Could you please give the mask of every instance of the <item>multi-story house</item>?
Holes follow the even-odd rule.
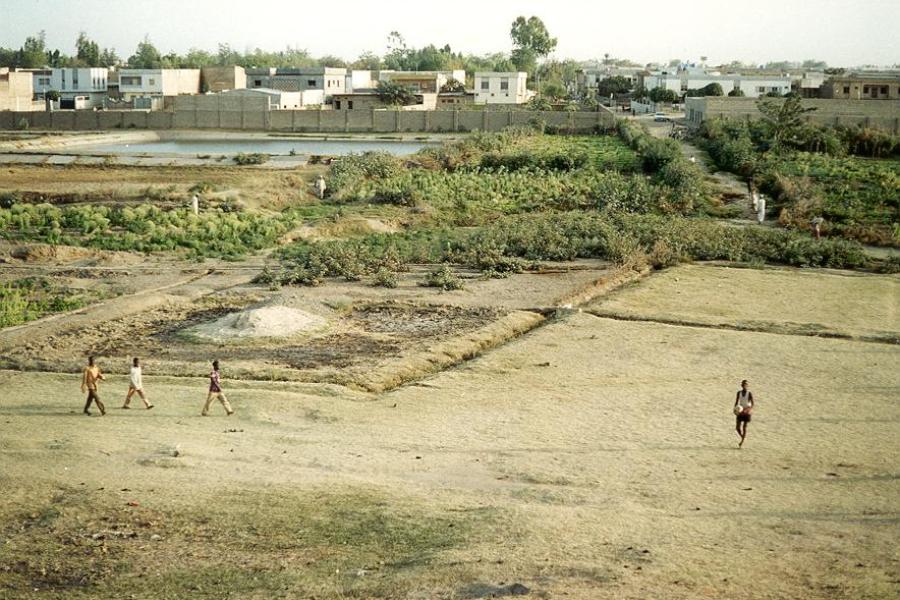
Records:
[[[346,90],[347,69],[343,68],[323,67],[314,67],[310,68],[254,68],[246,69],[246,85],[247,89],[265,88],[291,92],[310,90],[323,90],[326,101],[329,101],[334,94],[343,94]]]
[[[61,108],[91,108],[104,106],[107,97],[108,81],[108,69],[104,67],[98,68],[57,68],[32,70],[34,94],[39,99],[44,99],[49,91],[55,92],[59,94]]]
[[[110,95],[118,97],[126,101],[131,101],[137,98],[159,98],[172,97],[185,94],[199,94],[201,90],[200,83],[200,69],[121,69],[118,73],[118,86],[114,81],[110,81]],[[113,91],[112,87],[117,87],[117,92]]]
[[[522,104],[527,102],[533,94],[526,88],[527,72],[475,72],[474,77],[475,104]]]

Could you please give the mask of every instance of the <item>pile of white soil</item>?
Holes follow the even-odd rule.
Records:
[[[189,330],[190,335],[217,341],[240,338],[284,337],[318,328],[325,324],[325,319],[301,310],[279,305],[269,305],[245,310],[227,315],[215,321],[195,326]]]

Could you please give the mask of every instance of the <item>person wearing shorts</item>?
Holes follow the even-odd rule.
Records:
[[[95,365],[93,356],[88,357],[88,366],[84,369],[81,387],[82,393],[87,393],[87,397],[83,412],[86,416],[91,414],[89,410],[91,403],[95,402],[100,411],[101,415],[105,415],[105,408],[98,395],[98,385],[100,380],[105,380],[98,366]]]
[[[747,435],[747,426],[751,420],[751,415],[754,404],[753,396],[749,389],[748,380],[741,381],[741,389],[737,392],[735,401],[734,410],[736,417],[736,432],[740,437],[739,448],[742,447]]]
[[[147,409],[152,409],[153,405],[147,399],[144,392],[142,382],[142,371],[139,362],[139,358],[135,357],[130,372],[129,386],[122,409],[130,409],[129,405],[132,397],[137,392],[144,404]]]
[[[219,362],[216,360],[212,362],[213,370],[210,375],[210,384],[207,398],[201,414],[203,416],[208,416],[208,412],[211,404],[214,399],[218,399],[222,404],[225,409],[228,416],[231,416],[234,412],[222,390],[219,369]]]

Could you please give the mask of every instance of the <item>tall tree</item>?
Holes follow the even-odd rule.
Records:
[[[144,40],[138,44],[135,54],[129,57],[127,61],[129,68],[135,68],[152,69],[161,68],[162,64],[162,57],[158,49],[150,41],[149,36],[145,36]]]
[[[527,72],[532,75],[535,73],[538,59],[545,57],[555,49],[557,44],[557,39],[550,36],[549,32],[540,18],[532,16],[527,19],[523,16],[519,16],[513,23],[510,31],[510,35],[513,43],[512,61],[518,70]]]
[[[28,36],[19,51],[15,66],[23,68],[38,68],[46,66],[50,61],[48,57],[45,40],[46,34],[42,29],[36,36]]]
[[[798,96],[788,96],[783,101],[777,100],[761,99],[757,101],[757,107],[761,114],[769,134],[772,147],[777,149],[795,140],[805,123],[804,115],[817,109],[803,107],[801,100]]]
[[[116,66],[120,63],[120,59],[116,52],[114,48],[104,48],[100,55],[100,66],[107,67],[111,67]]]
[[[80,31],[76,41],[76,61],[80,66],[91,67],[95,67],[100,66],[101,60],[99,45],[94,41],[90,39],[84,31]]]

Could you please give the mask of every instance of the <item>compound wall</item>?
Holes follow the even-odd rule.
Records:
[[[65,130],[150,129],[211,129],[295,132],[357,132],[361,133],[418,132],[428,133],[445,132],[498,131],[510,126],[540,123],[563,132],[581,133],[615,127],[615,116],[606,109],[596,112],[452,110],[411,111],[389,110],[267,110],[267,98],[229,97],[225,95],[183,96],[177,98],[175,109],[171,111],[143,111],[139,110],[111,111],[0,112],[0,129],[16,129],[27,123],[29,129]]]

